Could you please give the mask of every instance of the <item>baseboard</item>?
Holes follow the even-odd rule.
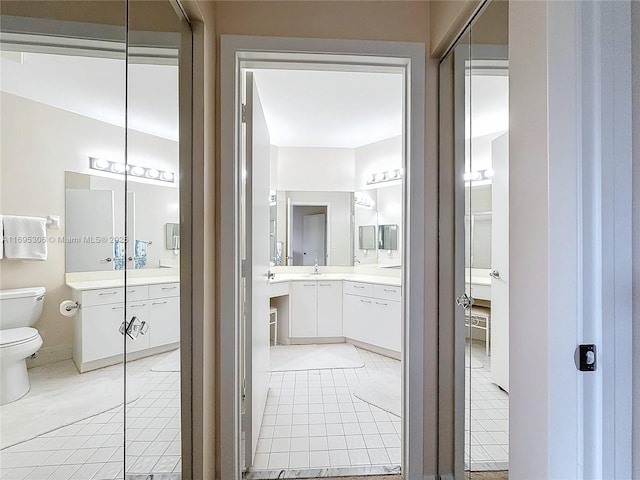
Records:
[[[72,349],[72,345],[55,345],[57,346],[46,347],[39,349],[35,358],[27,358],[26,362],[27,364],[27,368],[33,368],[65,360],[71,359],[73,355]]]

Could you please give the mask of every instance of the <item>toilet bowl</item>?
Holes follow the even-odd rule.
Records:
[[[26,359],[38,351],[43,342],[38,330],[32,327],[41,316],[46,291],[44,287],[29,288],[6,290],[0,290],[0,405],[10,403],[24,396],[31,389],[26,365]]]

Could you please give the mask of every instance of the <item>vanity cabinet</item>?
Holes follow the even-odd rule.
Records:
[[[81,373],[87,371],[122,362],[125,338],[119,329],[125,320],[129,321],[134,317],[150,326],[145,334],[139,334],[135,339],[127,338],[126,343],[127,354],[133,354],[134,358],[155,354],[175,347],[180,338],[180,309],[179,282],[166,284],[127,286],[126,292],[123,287],[84,290],[74,290],[74,299],[80,306],[74,320],[74,332],[73,359]]]
[[[343,315],[344,336],[350,339],[362,342],[396,352],[401,352],[402,313],[401,306],[401,288],[396,286],[344,281]]]
[[[342,330],[342,281],[292,281],[290,291],[290,336],[294,338],[315,337],[339,337],[343,335]]]

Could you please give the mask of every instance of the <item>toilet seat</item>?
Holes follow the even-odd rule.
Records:
[[[19,327],[10,329],[0,330],[0,348],[5,348],[17,346],[34,340],[40,335],[37,329],[29,327]]]

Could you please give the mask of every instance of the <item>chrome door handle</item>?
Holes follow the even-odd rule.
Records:
[[[456,304],[461,307],[465,309],[470,308],[473,304],[474,302],[472,297],[469,297],[465,292],[464,294],[456,298]]]
[[[123,321],[118,331],[123,335],[127,334],[133,341],[141,334],[143,335],[147,333],[149,329],[149,324],[145,321],[140,321],[135,315],[130,322]]]
[[[492,269],[489,274],[492,278],[498,279],[502,278],[500,277],[500,273],[498,270]]]
[[[112,262],[112,258],[110,257],[108,257],[99,261],[102,263],[108,263]]]
[[[275,277],[275,273],[274,273],[270,271],[267,272],[268,279],[274,279]]]

